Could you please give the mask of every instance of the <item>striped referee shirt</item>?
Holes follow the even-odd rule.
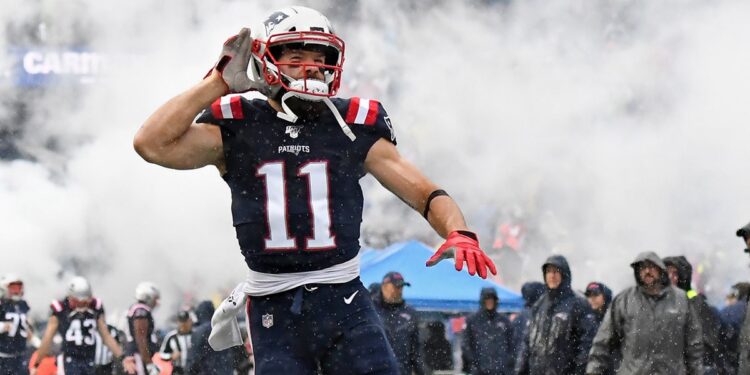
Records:
[[[95,366],[107,365],[111,363],[113,358],[113,354],[109,348],[104,344],[103,340],[100,335],[98,329],[95,332],[95,357],[94,362]],[[121,339],[119,331],[114,327],[110,325],[106,325],[109,331],[111,336],[119,343]]]
[[[173,353],[178,352],[180,353],[180,357],[177,362],[173,362],[173,366],[185,369],[187,365],[188,354],[191,347],[191,338],[192,332],[181,334],[176,330],[169,331],[163,340],[160,352],[161,358],[166,361],[171,361]]]

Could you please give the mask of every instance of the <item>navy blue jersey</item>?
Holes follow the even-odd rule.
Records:
[[[0,322],[11,324],[8,330],[0,334],[0,353],[12,356],[14,356],[25,352],[27,342],[27,338],[29,334],[29,327],[27,317],[30,308],[25,300],[16,301],[9,299],[2,299],[0,302]]]
[[[396,143],[391,122],[379,102],[359,98],[331,99],[357,138],[352,142],[343,132],[333,114],[325,109],[316,120],[298,120],[295,124],[281,119],[267,101],[258,99],[252,101],[236,96],[220,98],[197,118],[196,122],[220,125],[227,171],[223,177],[230,187],[232,198],[232,212],[238,240],[247,264],[252,270],[269,273],[290,273],[323,269],[352,259],[359,252],[359,239],[363,200],[359,179],[365,175],[364,162],[370,148],[380,138]]]
[[[125,349],[127,355],[130,355],[139,353],[135,339],[135,320],[140,319],[146,319],[148,323],[147,331],[146,333],[149,346],[148,347],[149,351],[152,355],[158,351],[157,338],[154,331],[154,320],[151,311],[151,307],[145,304],[138,302],[130,307],[127,316],[128,321],[127,342]]]
[[[97,323],[100,316],[103,316],[104,312],[102,302],[97,298],[93,298],[87,307],[76,309],[72,308],[67,298],[60,300],[53,300],[51,304],[51,314],[57,318],[59,323],[57,330],[62,338],[62,354],[68,357],[79,359],[86,361],[93,361],[95,357],[98,328]]]

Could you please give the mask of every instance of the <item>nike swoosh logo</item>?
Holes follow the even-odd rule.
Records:
[[[349,297],[344,297],[344,301],[347,305],[351,303],[356,295],[357,295],[359,291],[357,290]]]

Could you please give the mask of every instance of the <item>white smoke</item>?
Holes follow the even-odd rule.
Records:
[[[744,175],[750,132],[744,123],[750,116],[744,93],[750,89],[750,53],[742,36],[750,35],[750,5],[740,1],[649,1],[557,2],[539,0],[491,3],[353,2],[341,9],[337,2],[313,1],[304,3],[327,12],[348,45],[344,79],[356,96],[377,93],[397,128],[400,150],[460,203],[470,224],[489,246],[498,218],[513,214],[525,221],[528,231],[523,280],[540,279],[539,267],[547,254],[557,251],[569,257],[577,289],[596,278],[618,290],[633,283],[627,264],[642,250],[654,249],[661,255],[684,254],[711,267],[713,294],[745,277],[747,260],[733,231],[749,219],[744,193],[750,190],[750,178]],[[20,97],[31,109],[30,119],[18,143],[29,161],[0,161],[0,249],[4,249],[0,272],[15,272],[26,279],[28,297],[37,311],[64,291],[59,279],[73,270],[86,273],[110,310],[127,307],[137,281],[152,280],[163,288],[165,311],[183,298],[179,293],[192,290],[199,299],[242,278],[245,268],[231,227],[229,190],[213,169],[175,172],[144,163],[132,150],[132,138],[137,128],[158,105],[200,80],[214,62],[223,40],[281,5],[270,1],[180,1],[107,3],[94,1],[27,2],[13,1],[18,12],[0,15],[0,23],[43,25],[47,44],[66,46],[78,31],[90,48],[106,56],[98,81],[69,92],[67,87],[18,93],[12,85],[0,85],[2,96]],[[375,244],[413,238],[438,243],[425,222],[367,177],[364,237]],[[0,67],[7,67],[11,56],[4,54],[11,42],[5,29]],[[17,104],[3,102],[0,115],[16,111]]]

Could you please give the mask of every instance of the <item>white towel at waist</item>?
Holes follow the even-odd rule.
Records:
[[[294,289],[305,284],[334,284],[345,283],[354,279],[359,276],[359,255],[349,261],[321,270],[293,273],[275,274],[263,273],[249,270],[247,279],[236,286],[227,298],[225,298],[213,314],[211,322],[212,328],[209,338],[209,344],[216,352],[234,346],[243,345],[240,328],[237,319],[237,314],[245,305],[247,296],[261,296],[279,293]]]

